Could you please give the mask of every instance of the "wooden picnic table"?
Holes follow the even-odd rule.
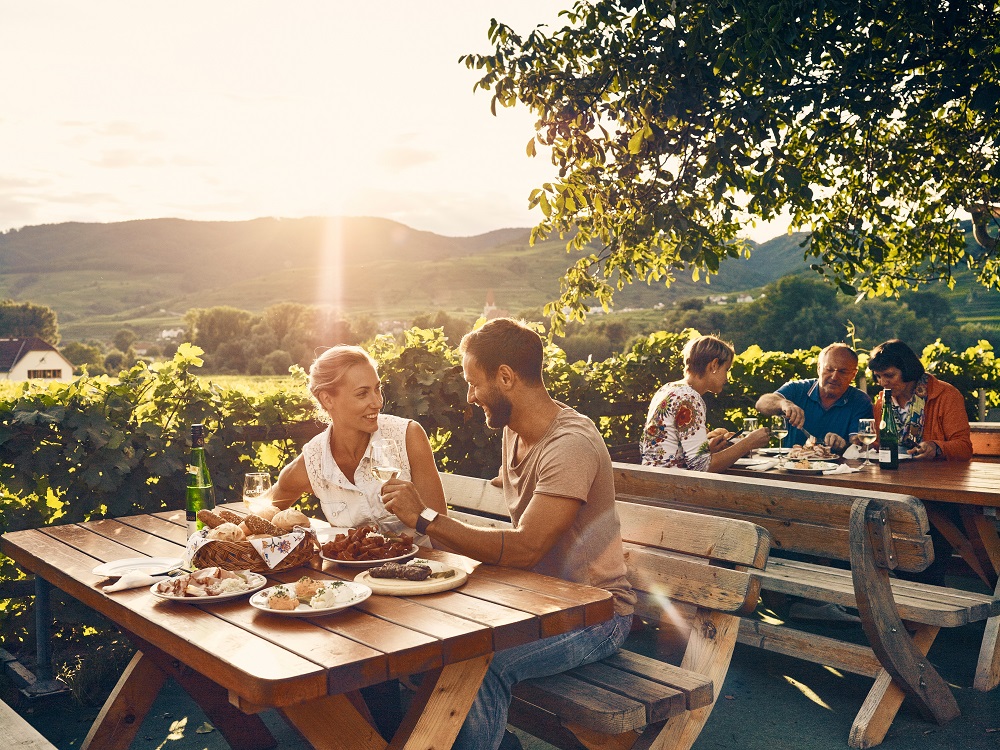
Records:
[[[1000,574],[1000,539],[996,526],[996,510],[1000,505],[1000,463],[981,461],[921,461],[905,460],[900,462],[898,470],[883,470],[877,467],[847,474],[795,474],[772,469],[763,472],[739,467],[731,467],[726,473],[742,476],[778,478],[782,480],[912,495],[924,501],[929,520],[984,582],[995,588]],[[956,506],[961,524],[957,524],[944,508],[936,502]],[[848,459],[847,464],[853,467],[860,466],[861,461]]]
[[[613,615],[612,598],[606,591],[516,569],[478,564],[469,558],[431,550],[420,554],[463,568],[472,574],[460,589],[418,597],[373,596],[354,607],[317,618],[293,618],[257,611],[243,598],[212,604],[191,604],[161,600],[144,587],[105,595],[101,587],[107,580],[91,572],[99,563],[137,556],[181,557],[186,533],[182,512],[165,512],[7,533],[0,543],[3,552],[19,564],[115,622],[139,649],[93,725],[82,749],[121,750],[127,749],[167,676],[186,689],[234,749],[261,750],[277,745],[258,712],[275,707],[313,747],[326,750],[451,747],[495,651],[609,619]],[[386,679],[421,674],[420,686],[391,746],[380,737],[357,690]],[[296,581],[302,575],[350,580],[359,572],[315,558],[311,568],[295,568],[269,577],[271,583]]]

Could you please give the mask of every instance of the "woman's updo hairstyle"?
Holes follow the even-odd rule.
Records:
[[[325,392],[335,394],[340,382],[352,367],[362,364],[367,364],[377,371],[377,362],[361,347],[345,345],[337,345],[321,353],[310,366],[308,386],[317,410],[317,416],[322,421],[330,423],[330,417],[319,400],[319,394]]]
[[[720,366],[725,366],[731,363],[735,356],[735,350],[731,344],[715,336],[705,335],[691,340],[687,343],[682,352],[685,368],[700,377],[705,375],[708,366],[712,361],[717,360]]]

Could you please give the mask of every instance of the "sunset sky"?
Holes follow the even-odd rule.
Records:
[[[433,3],[381,0],[377,5],[336,0],[281,2],[262,0],[154,3],[37,1],[3,4],[0,28],[0,230],[44,223],[174,217],[201,220],[242,220],[261,216],[360,215],[386,217],[419,229],[458,237],[538,222],[539,214],[527,210],[527,193],[556,174],[545,155],[528,159],[524,148],[533,133],[533,117],[523,108],[490,114],[488,93],[471,91],[478,75],[456,62],[462,53],[489,51],[487,31],[493,15],[524,35],[538,23],[554,24],[569,0],[438,0]]]

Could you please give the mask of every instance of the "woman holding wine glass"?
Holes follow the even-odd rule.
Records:
[[[419,424],[411,420],[381,413],[384,402],[375,361],[360,347],[341,345],[326,350],[312,364],[309,375],[309,389],[318,409],[319,418],[329,423],[327,429],[306,443],[301,454],[283,468],[269,499],[277,507],[287,507],[306,494],[315,494],[328,521],[336,527],[355,527],[375,524],[388,533],[408,533],[421,546],[431,546],[429,538],[406,526],[384,508],[381,497],[381,486],[393,475],[413,482],[428,506],[443,514],[447,513],[444,493],[427,435]]]

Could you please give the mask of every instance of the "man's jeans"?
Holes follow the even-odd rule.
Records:
[[[497,652],[484,679],[483,684],[457,737],[453,750],[496,750],[502,741],[512,696],[512,687],[519,681],[556,674],[578,666],[600,660],[613,653],[622,645],[630,629],[632,616],[615,615],[611,620],[595,625]]]

